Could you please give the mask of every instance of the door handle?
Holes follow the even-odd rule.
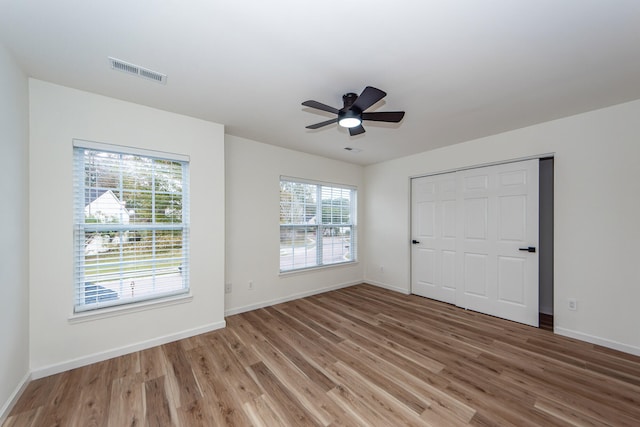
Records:
[[[534,247],[528,246],[530,247],[523,248],[519,248],[519,251],[526,251],[531,253],[535,253],[536,252],[536,248]]]
[[[412,239],[412,244],[419,244],[420,242],[414,239],[413,241]]]

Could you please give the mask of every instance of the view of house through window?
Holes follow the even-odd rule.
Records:
[[[178,155],[174,158],[159,157],[168,154],[143,151],[81,141],[74,141],[75,255],[75,312],[168,296],[187,292],[189,287],[188,250],[188,158]]]
[[[280,268],[281,272],[356,261],[356,188],[282,177],[280,181]]]

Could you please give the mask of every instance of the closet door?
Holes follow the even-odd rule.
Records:
[[[412,185],[412,293],[445,302],[455,304],[456,300],[456,235],[457,231],[456,220],[456,173],[451,173],[412,179]]]
[[[538,327],[538,160],[531,160],[412,179],[412,293],[499,317]]]
[[[458,172],[457,211],[458,219],[456,304],[465,308],[538,327],[538,159]]]

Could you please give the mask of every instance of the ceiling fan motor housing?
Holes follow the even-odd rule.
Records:
[[[342,121],[344,119],[356,119],[360,121],[361,122],[362,121],[361,112],[357,107],[355,107],[351,109],[343,109],[339,111],[338,116],[338,122]]]
[[[343,102],[344,106],[338,113],[338,122],[341,126],[346,127],[354,127],[360,125],[362,121],[362,111],[358,107],[353,105],[358,97],[358,95],[354,93],[348,93],[343,95]]]
[[[343,99],[344,109],[349,109],[347,108],[351,107],[358,97],[358,95],[354,93],[347,93],[343,95]]]

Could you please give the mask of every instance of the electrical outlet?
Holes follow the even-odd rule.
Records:
[[[577,310],[577,300],[574,298],[569,298],[568,301],[568,309],[573,311]]]
[[[249,281],[248,284],[248,288],[249,290],[253,290],[254,289],[254,285],[253,281]]]
[[[227,294],[232,292],[232,283],[226,283],[225,286],[225,293],[227,293]]]

